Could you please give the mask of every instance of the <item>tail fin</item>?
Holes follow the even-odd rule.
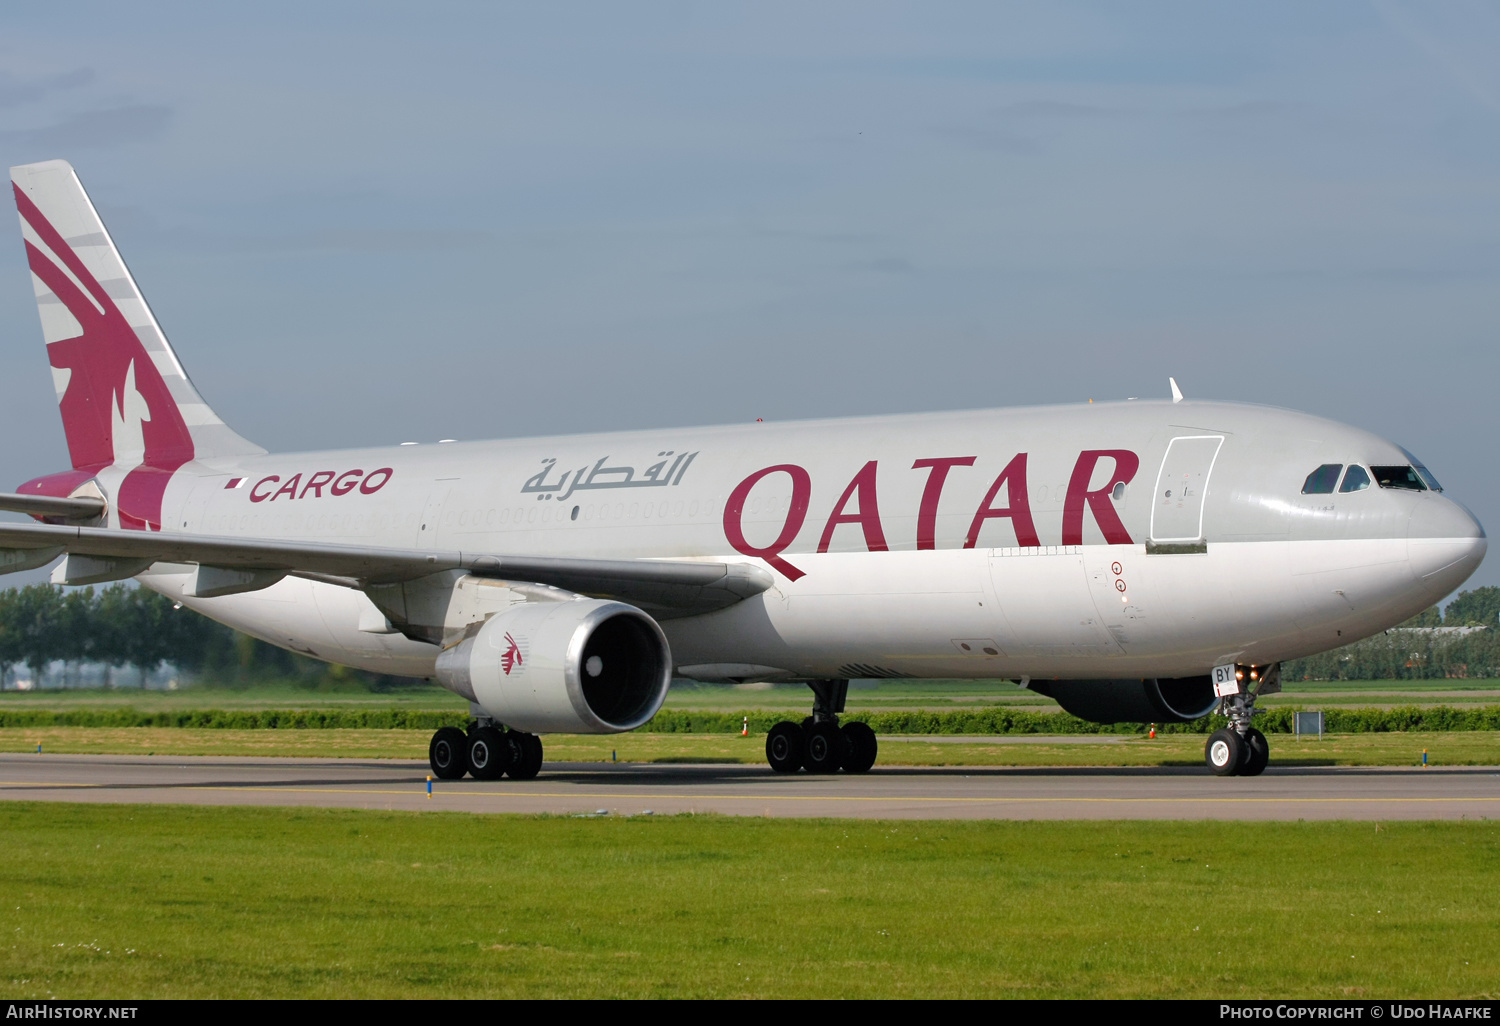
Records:
[[[72,463],[76,470],[93,472],[110,465],[136,467],[162,479],[192,459],[259,454],[265,451],[232,431],[200,397],[158,325],[69,162],[56,160],[11,168],[11,178]]]

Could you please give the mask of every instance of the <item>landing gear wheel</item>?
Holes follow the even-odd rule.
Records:
[[[780,721],[768,733],[766,743],[766,752],[767,760],[773,770],[782,773],[793,773],[801,768],[805,740],[802,727],[790,721]]]
[[[542,742],[536,735],[517,731],[510,731],[506,736],[511,743],[516,754],[506,771],[511,778],[517,780],[529,780],[536,777],[543,763],[544,751]]]
[[[470,771],[476,779],[485,780],[500,779],[512,763],[512,748],[503,733],[493,727],[480,727],[469,736],[468,758]]]
[[[846,753],[842,766],[846,772],[861,773],[867,772],[875,763],[878,751],[878,744],[876,734],[866,723],[855,721],[843,725],[841,731],[844,736]]]
[[[803,765],[809,773],[835,773],[845,760],[848,746],[844,735],[835,723],[816,723],[806,732],[803,750]]]
[[[1225,776],[1238,774],[1245,742],[1238,733],[1226,728],[1215,731],[1209,738],[1205,747],[1205,756],[1208,767],[1215,775]]]
[[[1267,740],[1263,733],[1252,727],[1244,735],[1244,751],[1238,771],[1238,775],[1253,776],[1261,774],[1265,769],[1269,760],[1269,748]]]
[[[436,731],[431,740],[429,747],[429,762],[434,775],[441,779],[453,780],[462,778],[468,770],[468,739],[465,732],[455,727],[443,727]]]

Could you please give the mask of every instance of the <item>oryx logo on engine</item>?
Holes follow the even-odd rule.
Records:
[[[523,658],[518,643],[508,631],[504,636],[507,646],[501,658],[503,672],[506,676],[510,675],[515,667],[523,663]]]

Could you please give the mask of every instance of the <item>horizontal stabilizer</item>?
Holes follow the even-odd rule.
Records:
[[[57,498],[48,496],[8,493],[0,493],[0,511],[16,512],[39,517],[47,516],[75,520],[85,520],[103,516],[106,506],[103,500],[89,497]]]

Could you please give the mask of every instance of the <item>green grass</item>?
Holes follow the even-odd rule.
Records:
[[[0,975],[8,998],[449,997],[895,997],[1490,998],[1500,992],[1500,826],[1492,822],[1370,823],[814,821],[714,817],[536,818],[430,813],[17,803],[0,807],[6,857],[0,864]]]
[[[0,752],[34,752],[39,742],[46,754],[121,754],[426,759],[430,730],[247,730],[135,727],[122,728],[30,727],[0,729]],[[1177,734],[1150,739],[1136,735],[1111,743],[947,743],[881,736],[878,766],[1149,766],[1202,765],[1204,736]],[[1431,765],[1500,765],[1500,731],[1331,734],[1318,741],[1277,734],[1270,738],[1273,765],[1409,766],[1419,764],[1425,748]],[[655,734],[638,732],[611,736],[549,735],[544,739],[548,761],[703,762],[764,764],[764,734],[743,738],[733,734]]]
[[[436,685],[415,682],[409,687],[381,692],[364,691],[355,683],[335,688],[312,688],[282,681],[231,687],[197,685],[172,691],[129,689],[56,689],[0,692],[0,712],[49,709],[60,710],[132,708],[142,712],[171,712],[205,709],[240,710],[273,709],[414,709],[465,713],[467,702]],[[847,707],[850,713],[886,710],[950,710],[1008,708],[1036,712],[1059,712],[1059,707],[1050,699],[1005,681],[931,680],[856,681],[849,691]],[[1500,680],[1458,679],[1419,681],[1289,682],[1284,693],[1262,699],[1265,708],[1292,705],[1321,708],[1370,706],[1500,704]],[[800,684],[726,686],[679,683],[670,690],[664,709],[671,711],[752,712],[811,706],[810,690]]]

